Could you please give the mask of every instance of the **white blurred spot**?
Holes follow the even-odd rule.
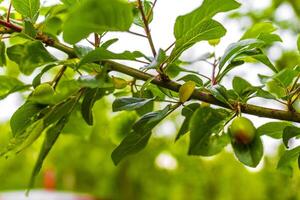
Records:
[[[177,161],[171,154],[167,153],[161,153],[156,157],[155,162],[156,166],[162,169],[170,170],[174,170],[177,169],[178,166]]]
[[[22,103],[22,98],[21,100],[20,94],[16,94],[18,93],[10,95],[8,97],[0,101],[0,122],[5,122],[9,120],[13,114],[18,108]]]
[[[289,4],[285,3],[281,4],[283,5],[280,5],[278,9],[276,10],[275,15],[276,20],[281,21],[293,19],[295,16],[294,17],[294,12],[292,8]]]
[[[175,124],[170,120],[167,120],[163,121],[163,123],[156,127],[154,131],[154,136],[159,137],[171,137],[175,134],[177,130]]]

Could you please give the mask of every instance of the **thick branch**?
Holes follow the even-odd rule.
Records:
[[[242,112],[245,113],[257,116],[269,118],[296,122],[300,122],[300,114],[294,112],[274,109],[257,106],[249,104],[239,103]],[[133,77],[137,79],[146,81],[154,77],[151,74],[145,73],[141,71],[122,64],[111,61],[106,61],[104,62],[111,70],[120,72]],[[236,108],[239,102],[232,101],[230,106],[219,101],[210,94],[208,93],[195,90],[192,96],[192,99],[198,100],[226,108],[231,109],[231,107]],[[75,50],[57,41],[53,41],[45,35],[40,35],[39,39],[47,45],[51,46],[64,52],[68,54],[69,56],[76,57]],[[158,78],[153,79],[152,83],[159,86],[173,91],[178,92],[181,85],[175,82],[171,81],[163,81]],[[21,32],[22,28],[16,26],[6,22],[7,21],[0,20],[0,24],[17,32]]]
[[[239,103],[242,112],[253,115],[263,117],[283,120],[296,122],[300,122],[300,114],[293,112],[287,111],[268,108],[247,104]],[[151,79],[153,76],[149,74],[145,73],[133,68],[111,61],[106,61],[106,63],[112,70],[120,72],[144,81]],[[192,99],[198,100],[230,109],[232,108],[230,106],[221,102],[208,93],[195,90],[192,96]],[[154,84],[171,90],[175,92],[178,92],[181,85],[175,82],[171,81],[166,82],[156,78],[151,82]],[[231,104],[233,108],[237,107],[238,102],[232,101]]]
[[[41,41],[45,44],[49,46],[51,46],[66,53],[67,54],[71,57],[76,57],[75,51],[71,48],[59,42],[48,37],[47,35],[43,34],[37,34],[36,39]],[[0,20],[0,25],[1,25],[5,27],[10,29],[15,32],[22,32],[23,28],[21,27],[6,21],[2,20]]]

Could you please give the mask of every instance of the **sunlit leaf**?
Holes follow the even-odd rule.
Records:
[[[129,29],[133,21],[132,6],[128,2],[120,0],[87,0],[80,3],[76,4],[70,13],[64,25],[63,30],[63,36],[65,41],[73,44],[78,42],[84,38],[88,37],[90,33],[96,32],[100,34],[107,31],[125,31]]]
[[[12,0],[12,4],[16,11],[23,15],[24,17],[28,17],[29,18],[34,22],[37,18],[38,13],[40,6],[40,0]]]

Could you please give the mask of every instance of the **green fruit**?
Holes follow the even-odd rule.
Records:
[[[230,124],[229,130],[232,138],[233,138],[236,143],[245,145],[249,144],[254,140],[256,133],[256,129],[252,122],[248,119],[244,117],[238,117],[233,120],[231,126]]]
[[[42,97],[52,95],[54,94],[54,90],[52,86],[51,85],[47,83],[43,83],[43,84],[38,85],[35,89],[32,94],[32,96],[37,97]]]
[[[191,81],[188,81],[182,85],[179,89],[179,99],[181,103],[187,102],[186,101],[190,98],[194,91],[196,86],[195,82]]]
[[[112,82],[113,82],[115,88],[117,89],[121,89],[125,88],[128,84],[128,82],[126,80],[116,77],[113,76],[112,78]]]
[[[30,95],[30,100],[31,100],[37,103],[44,104],[51,104],[55,94],[55,91],[51,85],[47,83],[44,83],[36,87],[34,91],[33,90],[31,97]]]
[[[215,46],[219,44],[220,43],[220,39],[212,39],[214,40],[209,40],[208,42],[211,46]]]

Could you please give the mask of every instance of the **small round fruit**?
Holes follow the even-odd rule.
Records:
[[[49,96],[54,94],[55,93],[53,88],[50,84],[46,83],[45,83],[38,85],[35,89],[32,94],[32,96],[38,97]]]
[[[113,83],[115,88],[117,89],[121,89],[125,88],[128,84],[129,83],[125,80],[121,78],[115,77],[113,75],[112,80]]]
[[[254,140],[256,133],[256,129],[252,122],[248,119],[244,117],[236,117],[232,122],[232,123],[229,128],[231,136],[235,141],[236,143],[245,145],[249,144]]]
[[[50,104],[52,103],[55,96],[55,91],[53,87],[49,84],[47,83],[43,83],[35,88],[35,89],[32,93],[30,97],[30,101],[31,100],[37,103],[42,104]]]
[[[214,40],[209,40],[208,42],[211,46],[215,46],[219,44],[220,43],[220,39],[212,39]]]

